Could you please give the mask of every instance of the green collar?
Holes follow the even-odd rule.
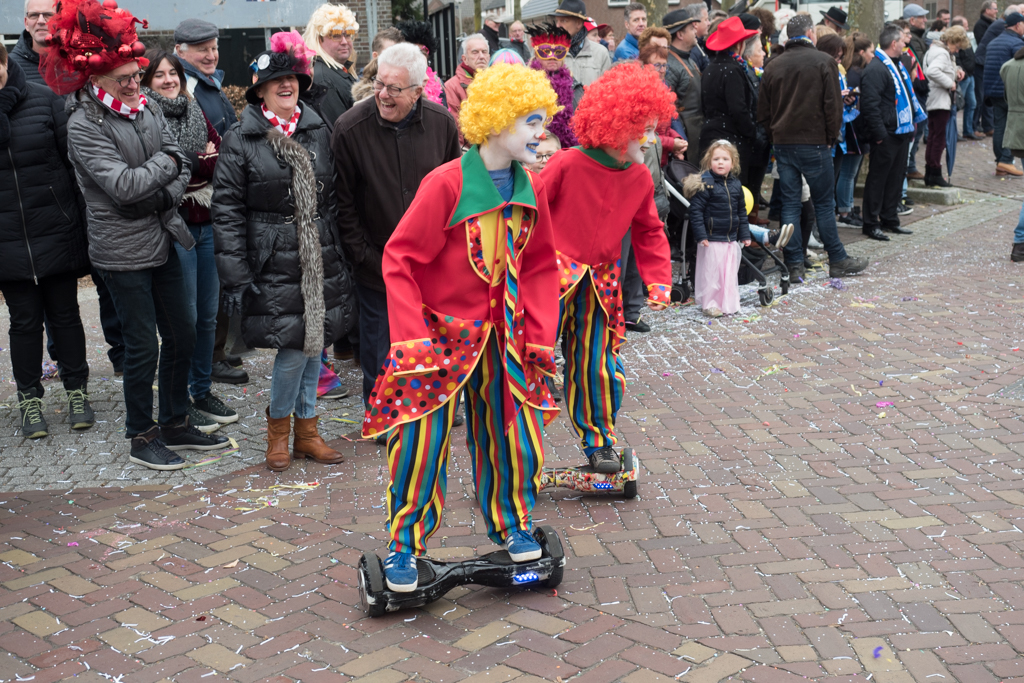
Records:
[[[573,147],[603,166],[617,170],[623,170],[629,167],[633,163],[628,161],[623,162],[619,162],[604,151],[598,148],[585,148],[581,146]]]
[[[462,223],[470,218],[488,213],[506,204],[497,190],[479,154],[478,146],[475,145],[461,157],[462,181],[462,189],[458,205],[450,223],[449,227]],[[536,199],[531,182],[526,172],[518,162],[512,163],[514,177],[513,194],[508,204],[514,204],[536,209]]]

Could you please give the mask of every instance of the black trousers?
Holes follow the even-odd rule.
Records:
[[[43,390],[41,382],[44,341],[44,315],[48,324],[50,335],[60,362],[60,376],[65,389],[74,390],[83,387],[88,379],[89,369],[86,359],[85,336],[77,299],[77,279],[72,272],[41,279],[38,284],[30,281],[0,282],[0,287],[9,310],[10,326],[10,348],[13,372],[17,389],[41,397]]]
[[[887,228],[900,226],[899,216],[897,212],[902,194],[902,186],[906,171],[911,135],[895,136],[890,134],[880,143],[872,143],[870,147],[870,162],[864,190],[863,205],[863,230],[867,232],[876,227]]]
[[[387,294],[357,283],[355,287],[359,309],[359,360],[363,376],[362,391],[364,405],[368,404],[370,393],[374,387],[378,375],[389,353],[391,341],[387,304]]]

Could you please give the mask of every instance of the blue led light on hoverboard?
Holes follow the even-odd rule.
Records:
[[[513,583],[516,585],[535,582],[540,580],[539,574],[531,571],[513,576]]]
[[[605,481],[593,482],[593,486],[595,489],[606,490],[614,489],[614,485]]]

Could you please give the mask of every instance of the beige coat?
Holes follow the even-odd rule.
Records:
[[[924,72],[929,84],[929,92],[925,107],[926,111],[941,110],[950,110],[953,96],[952,89],[956,82],[957,68],[951,54],[941,41],[933,41],[925,55],[923,64]]]
[[[609,50],[599,43],[584,39],[584,44],[576,58],[570,55],[566,56],[565,64],[569,69],[574,79],[584,86],[589,85],[612,67]]]

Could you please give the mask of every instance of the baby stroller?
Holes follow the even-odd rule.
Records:
[[[683,182],[687,175],[700,172],[694,165],[686,161],[672,158],[663,174],[663,180],[670,203],[670,212],[668,220],[669,238],[675,255],[675,245],[679,246],[679,255],[673,259],[681,261],[680,276],[672,283],[672,302],[685,302],[694,292],[694,275],[696,264],[696,244],[689,227],[689,202],[682,193]],[[774,301],[774,287],[768,284],[767,275],[780,274],[780,288],[783,295],[789,292],[789,272],[784,263],[773,251],[753,242],[750,247],[744,247],[741,252],[741,262],[738,274],[738,282],[741,286],[757,280],[759,301],[762,306],[769,306]],[[769,257],[775,264],[764,268]]]

